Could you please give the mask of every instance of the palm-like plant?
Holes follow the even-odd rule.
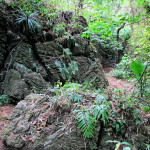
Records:
[[[21,25],[23,33],[28,34],[34,32],[38,30],[40,30],[40,24],[38,22],[37,15],[39,15],[35,12],[36,13],[31,13],[31,11],[27,11],[25,12],[21,12],[19,16],[18,14],[17,23],[19,23]]]

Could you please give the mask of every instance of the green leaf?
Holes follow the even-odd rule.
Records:
[[[141,62],[132,61],[130,65],[131,68],[133,73],[137,76],[140,77],[142,74],[145,68],[144,64]]]
[[[132,145],[130,143],[126,142],[122,142],[121,144],[124,144],[130,146],[132,149]]]

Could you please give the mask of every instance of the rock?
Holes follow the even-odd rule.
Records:
[[[41,42],[36,43],[36,46],[37,52],[44,62],[48,59],[51,57],[49,56],[57,57],[62,54],[62,48],[58,45],[56,41],[48,41],[50,42],[39,43]]]
[[[45,90],[48,85],[47,83],[42,77],[40,73],[32,72],[28,74],[27,73],[23,75],[23,77],[25,81],[29,86],[30,84],[30,88],[36,90],[37,92],[41,92]]]
[[[61,13],[60,16],[61,16],[60,19],[61,17],[60,22],[63,22],[67,23],[67,24],[72,22],[73,12],[69,11],[65,11]]]
[[[79,25],[82,25],[85,29],[88,25],[86,20],[83,16],[79,16],[77,20]]]
[[[1,38],[0,43],[0,68],[3,68],[2,67],[5,59],[4,55],[5,56],[7,52],[6,47],[7,38],[6,35],[5,30],[4,30],[0,28],[0,40]],[[0,70],[1,70],[2,69],[0,69]]]
[[[75,115],[75,110],[81,110],[85,108],[91,113],[91,108],[92,104],[95,104],[94,100],[99,94],[92,91],[87,91],[82,92],[82,85],[71,83],[66,85],[62,88],[49,89],[43,94],[29,94],[24,100],[20,101],[14,109],[12,115],[8,118],[8,123],[3,129],[0,137],[6,149],[11,150],[15,150],[19,149],[24,150],[56,150],[62,149],[69,150],[82,150],[86,148],[88,150],[92,149],[105,150],[110,150],[115,149],[116,143],[111,142],[107,142],[108,140],[112,141],[127,142],[134,146],[134,150],[142,149],[146,149],[146,144],[148,144],[149,137],[148,133],[143,133],[139,130],[137,135],[136,125],[133,126],[131,131],[131,125],[126,122],[128,126],[124,126],[126,132],[124,133],[120,132],[119,134],[113,130],[112,121],[112,114],[107,113],[108,115],[108,119],[106,124],[103,124],[102,118],[99,118],[99,120],[94,122],[95,123],[94,136],[88,139],[84,139],[82,133],[78,128],[74,117]],[[78,104],[73,101],[68,96],[73,93],[82,95],[82,101]],[[134,115],[125,112],[124,120],[128,116],[131,120],[132,125],[135,124]],[[122,148],[126,146],[125,144],[119,148]],[[138,127],[144,126],[143,125]]]
[[[41,74],[34,72],[33,73],[30,69],[26,69],[27,68],[25,66],[21,65],[21,68],[23,69],[14,70],[15,69],[10,69],[7,73],[5,79],[3,83],[4,87],[4,94],[8,95],[9,96],[18,100],[20,100],[24,99],[24,97],[28,95],[32,89],[38,93],[40,93],[46,89],[48,85],[46,81],[42,78]],[[22,68],[26,68],[24,69]]]
[[[25,145],[25,141],[21,138],[19,134],[17,135],[18,134],[14,135],[13,134],[9,136],[7,141],[6,144],[9,145],[10,145],[10,148],[13,144],[15,148],[18,149],[24,146]]]
[[[64,33],[62,34],[66,36],[57,38],[54,28],[59,24],[54,24],[53,29],[43,29],[43,33],[45,34],[45,39],[39,40],[43,38],[42,35],[38,37],[35,34],[35,39],[31,38],[30,42],[26,35],[21,34],[17,25],[13,25],[14,20],[16,16],[14,9],[18,8],[9,8],[7,11],[7,5],[3,5],[5,6],[0,6],[0,11],[2,15],[0,17],[0,67],[3,67],[0,71],[1,82],[0,86],[0,90],[1,94],[6,94],[11,97],[15,98],[16,100],[20,100],[24,98],[30,91],[34,91],[38,93],[42,93],[46,90],[47,86],[47,81],[54,85],[58,81],[64,83],[68,79],[63,79],[61,70],[55,64],[56,61],[60,61],[63,67],[65,63],[67,69],[72,61],[77,61],[79,70],[76,74],[74,74],[71,81],[79,81],[78,78],[82,83],[86,80],[91,81],[93,85],[97,88],[101,87],[105,87],[109,84],[102,70],[100,63],[101,59],[99,62],[95,62],[95,58],[99,57],[98,53],[94,50],[96,49],[90,45],[90,39],[85,38],[81,38],[81,35],[87,25],[86,19],[84,17],[80,16],[74,20],[72,20],[73,14],[72,12],[64,12],[60,14],[60,18],[58,18],[58,23],[63,23],[65,24],[63,28]],[[70,49],[71,52],[69,60],[63,54],[66,48]],[[5,15],[8,13],[10,15]],[[76,29],[76,24],[78,25]],[[44,42],[42,43],[38,41]]]
[[[29,86],[24,82],[26,81],[22,80],[21,75],[19,72],[13,69],[11,69],[7,72],[4,82],[3,86],[4,85],[3,89],[4,87],[4,94],[5,94],[16,99],[20,100],[24,98],[29,92]]]
[[[48,30],[50,31],[46,32],[45,38],[47,38],[44,40],[48,41],[52,41],[56,39],[57,38],[56,34],[52,31]]]
[[[45,150],[63,149],[68,150],[72,149],[73,150],[77,150],[75,149],[81,150],[85,148],[85,144],[87,143],[88,145],[88,141],[83,139],[79,130],[78,130],[73,122],[72,117],[72,111],[69,109],[74,108],[67,105],[69,104],[64,101],[65,100],[57,99],[59,101],[59,105],[55,105],[53,101],[49,101],[52,97],[45,94],[41,95],[35,94],[30,94],[22,101],[18,103],[9,119],[7,126],[5,126],[2,132],[1,137],[2,140],[5,145],[6,148],[11,149],[20,149],[25,150],[30,149],[34,150],[38,149]]]
[[[89,42],[88,39],[81,38],[79,34],[77,34],[73,36],[73,38],[75,42],[75,47],[72,49],[71,50],[73,56],[89,56],[90,50],[89,46]]]
[[[17,64],[21,64],[27,68],[31,69],[32,71],[40,73],[42,76],[46,78],[47,74],[44,68],[39,64],[35,58],[35,55],[34,57],[31,45],[23,42],[22,42],[16,47],[15,54],[14,53],[13,58],[11,58],[12,60],[12,64],[19,63]]]
[[[44,146],[45,146],[44,150],[53,150],[60,149],[71,150],[69,149],[74,150],[78,150],[76,149],[80,150],[85,149],[85,145],[82,143],[85,143],[84,139],[77,135],[78,134],[75,128],[76,127],[74,127],[71,132],[67,131],[64,133],[62,131],[58,131],[55,133],[49,136],[48,141],[49,142],[46,142]],[[64,134],[62,137],[58,137],[62,134]]]
[[[72,60],[77,60],[79,70],[77,74],[72,78],[75,80],[81,79],[79,80],[83,83],[86,79],[87,80],[93,84],[96,88],[105,87],[107,87],[108,83],[107,79],[105,76],[100,62],[99,59],[94,60],[94,55],[95,54],[91,55],[91,60],[90,57],[86,57],[92,53],[94,53],[91,51],[90,53],[90,48],[86,39],[80,39],[82,38],[78,35],[77,35],[75,36],[74,37],[75,43],[76,43],[74,48],[71,50],[72,54]],[[60,73],[59,72],[59,71],[55,64],[56,61],[60,61],[58,58],[61,58],[61,61],[62,64],[67,62],[62,54],[63,54],[62,48],[53,41],[52,42],[38,43],[36,45],[37,50],[39,55],[42,59],[43,62],[50,65],[48,69],[53,75],[55,82],[56,82],[62,78]],[[64,47],[65,47],[65,45],[63,45]],[[66,47],[70,47],[68,46],[66,46]]]
[[[26,67],[28,68],[32,68],[32,66],[35,61],[33,56],[32,51],[31,45],[23,42],[21,42],[16,48],[15,52],[16,50],[16,52],[13,58],[12,57],[13,61],[12,63],[17,63],[22,64]]]
[[[87,80],[88,81],[91,83],[92,83],[93,86],[97,88],[102,88],[103,86],[103,88],[108,86],[108,81],[104,74],[101,64],[98,58],[97,60],[96,58],[95,62],[90,62],[88,58],[84,57],[79,57],[77,63],[78,61],[79,73],[78,71],[77,75],[80,79],[82,83],[83,82]]]
[[[76,20],[75,18],[75,22],[71,22],[70,30],[70,34],[73,35],[80,34],[85,31],[85,29],[88,25],[85,18],[83,16],[79,16]]]
[[[129,139],[130,138],[133,144],[134,149],[136,150],[140,149],[139,148],[144,150],[145,148],[146,150],[146,144],[144,143],[148,143],[148,139],[150,136],[145,135],[141,133],[137,134],[136,135],[133,131],[133,133],[130,133]]]
[[[60,75],[55,64],[55,61],[58,60],[59,60],[59,59],[63,53],[63,48],[55,41],[50,41],[48,42],[42,43],[38,42],[40,43],[36,43],[36,47],[38,54],[40,57],[42,61],[45,65],[46,66],[48,71],[52,74],[53,80],[54,82],[58,82],[56,81],[60,80]]]

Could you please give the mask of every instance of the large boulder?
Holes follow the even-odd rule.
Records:
[[[22,42],[18,45],[17,46],[15,50],[15,54],[14,54],[12,59],[11,57],[12,61],[12,64],[19,63],[17,64],[21,64],[27,68],[31,69],[34,72],[40,73],[42,76],[46,78],[47,74],[45,70],[41,64],[39,64],[39,63],[36,59],[31,45],[24,42]],[[9,57],[7,61],[11,60],[10,59]]]
[[[7,125],[2,131],[1,138],[5,146],[9,150],[15,150],[19,149],[24,150],[44,150],[56,150],[61,149],[70,150],[81,150],[85,148],[85,146],[89,148],[89,143],[97,144],[89,140],[85,140],[82,136],[80,130],[77,129],[73,119],[73,111],[74,107],[71,106],[68,102],[64,100],[62,95],[59,96],[56,103],[52,101],[52,96],[46,94],[40,95],[34,94],[30,94],[22,101],[18,103],[13,112],[11,116]],[[97,138],[97,133],[96,136]]]
[[[106,100],[106,96],[96,91],[85,90],[81,85],[73,83],[66,83],[63,87],[54,89],[48,88],[44,94],[35,94],[31,93],[23,100],[18,103],[9,119],[7,124],[2,131],[0,137],[4,145],[7,150],[58,150],[62,149],[67,150],[82,150],[86,148],[88,150],[94,149],[103,150],[114,150],[116,143],[112,143],[107,141],[112,141],[127,142],[133,145],[133,150],[143,150],[147,148],[146,143],[148,146],[150,135],[149,117],[149,115],[145,116],[143,115],[138,118],[141,122],[137,128],[137,118],[135,118],[134,113],[137,108],[131,109],[129,105],[126,108],[126,112],[124,108],[120,107],[119,111],[123,112],[121,117],[120,113],[116,113],[118,106],[118,104],[125,107],[121,100],[116,102]],[[88,132],[86,127],[93,131],[93,136],[89,136],[89,138],[84,139],[82,134]],[[101,113],[100,117],[98,120],[92,115]],[[89,125],[92,121],[92,119],[95,126],[93,128]],[[112,104],[114,115],[113,117],[112,109],[107,106]],[[124,143],[122,148],[128,147]],[[75,117],[78,112],[78,119]],[[82,133],[80,128],[78,127],[82,127]],[[60,83],[57,87],[62,85]],[[106,110],[106,105],[108,108]],[[91,111],[94,109],[96,111]]]
[[[23,99],[29,92],[29,90],[28,92],[29,86],[24,82],[26,81],[22,80],[21,75],[19,72],[13,69],[10,69],[7,73],[7,74],[4,81],[4,94],[5,94],[11,97],[15,98],[19,100]]]
[[[19,101],[20,100],[24,99],[25,95],[26,96],[32,91],[39,93],[41,93],[43,91],[47,88],[48,84],[39,73],[33,72],[29,69],[28,69],[24,66],[20,64],[18,64],[22,67],[15,69],[10,69],[7,73],[5,79],[3,83],[4,94],[5,94]]]

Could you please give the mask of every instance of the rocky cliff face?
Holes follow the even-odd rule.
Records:
[[[38,93],[42,92],[42,90],[47,88],[47,86],[52,86],[55,82],[59,81],[64,82],[69,79],[64,79],[61,72],[59,67],[56,65],[56,61],[59,61],[63,67],[64,65],[68,69],[72,61],[77,63],[78,67],[77,71],[73,75],[72,73],[71,81],[83,82],[86,80],[90,82],[97,88],[105,87],[109,84],[104,74],[101,64],[101,57],[97,57],[97,53],[93,47],[89,45],[90,40],[85,38],[81,38],[80,34],[84,31],[84,27],[88,26],[87,25],[85,18],[81,16],[76,21],[79,27],[66,26],[64,30],[69,34],[64,36],[64,31],[60,30],[58,35],[54,30],[57,25],[62,23],[67,24],[67,22],[73,25],[72,18],[72,12],[63,12],[59,18],[59,22],[51,28],[42,27],[43,32],[45,32],[44,38],[42,34],[38,36],[34,35],[26,36],[20,32],[18,24],[16,24],[16,10],[10,7],[5,4],[1,3],[0,10],[1,15],[0,18],[0,81],[1,85],[0,88],[1,94],[5,94],[19,101],[32,91],[36,91]],[[69,49],[70,52],[69,56],[69,60],[64,53],[66,49]]]

